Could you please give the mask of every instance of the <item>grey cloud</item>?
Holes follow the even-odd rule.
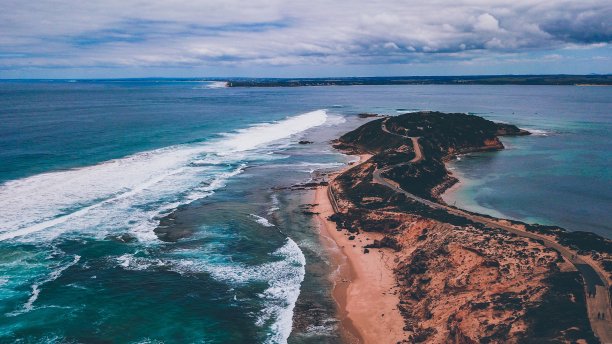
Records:
[[[5,10],[0,13],[0,68],[18,68],[22,66],[127,66],[238,65],[355,64],[372,64],[425,62],[429,60],[449,60],[468,61],[486,54],[508,54],[612,42],[612,31],[610,21],[612,7],[607,0],[592,0],[581,3],[565,0],[543,3],[537,0],[510,1],[504,0],[493,2],[482,0],[459,1],[433,0],[426,3],[419,1],[336,1],[316,0],[304,1],[254,0],[246,2],[235,0],[193,1],[181,0],[144,2],[127,0],[110,0],[102,2],[53,1],[45,0],[30,2],[3,0]]]
[[[561,41],[586,44],[599,43],[608,43],[612,42],[612,7],[606,8],[596,8],[579,11],[565,12],[547,20],[540,25],[541,29]]]

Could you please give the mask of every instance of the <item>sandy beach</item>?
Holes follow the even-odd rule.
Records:
[[[462,186],[464,186],[464,182],[462,182],[461,177],[456,174],[453,171],[453,176],[459,179],[459,181],[454,184],[449,188],[445,190],[444,191],[439,197],[446,203],[450,205],[456,205],[457,197],[457,193]]]
[[[334,283],[333,296],[338,305],[338,310],[342,325],[342,331],[348,343],[383,343],[380,338],[385,338],[384,343],[396,343],[404,338],[404,321],[397,307],[399,299],[396,295],[396,280],[393,272],[395,255],[389,250],[369,249],[369,253],[364,253],[363,247],[374,240],[382,238],[382,234],[361,232],[354,240],[349,240],[349,234],[345,231],[338,231],[334,222],[329,221],[328,217],[334,213],[333,209],[327,194],[327,186],[323,186],[316,189],[314,202],[317,206],[317,220],[320,225],[321,240],[331,256],[336,269],[332,277]],[[368,156],[361,156],[360,163]]]

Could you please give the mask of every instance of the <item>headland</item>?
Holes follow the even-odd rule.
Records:
[[[534,225],[473,213],[445,204],[439,196],[458,181],[446,167],[445,163],[459,154],[504,148],[499,136],[530,134],[512,125],[492,122],[477,116],[456,113],[421,112],[374,119],[334,141],[334,147],[348,154],[361,155],[361,161],[330,177],[316,192],[322,240],[326,241],[339,269],[335,279],[334,296],[339,305],[339,312],[348,342],[377,343],[469,343],[612,342],[610,295],[612,264],[612,241],[587,232],[570,232],[558,227]]]

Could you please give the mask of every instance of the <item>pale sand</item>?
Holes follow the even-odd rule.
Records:
[[[344,231],[337,231],[335,223],[326,219],[333,214],[333,209],[327,195],[327,187],[319,187],[315,192],[314,204],[318,204],[317,216],[320,226],[322,241],[332,256],[332,262],[337,268],[336,273],[332,276],[334,283],[333,297],[338,304],[339,312],[346,341],[350,343],[395,343],[405,339],[404,326],[404,321],[397,307],[399,299],[395,294],[396,281],[393,271],[395,254],[388,250],[370,249],[369,254],[364,254],[362,246],[382,237],[379,233],[361,233],[354,241],[348,240],[348,233]]]
[[[456,205],[457,198],[457,194],[460,188],[464,186],[459,176],[453,173],[452,175],[457,178],[459,179],[459,181],[451,186],[451,187],[445,190],[440,196],[440,197],[446,204],[451,205]]]

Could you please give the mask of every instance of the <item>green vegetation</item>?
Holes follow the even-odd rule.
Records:
[[[290,87],[313,86],[342,86],[365,85],[413,85],[436,84],[463,85],[612,85],[612,75],[476,75],[474,76],[410,76],[388,77],[361,77],[339,78],[257,78],[249,79],[245,78],[235,79],[230,79],[228,83],[229,87]]]

